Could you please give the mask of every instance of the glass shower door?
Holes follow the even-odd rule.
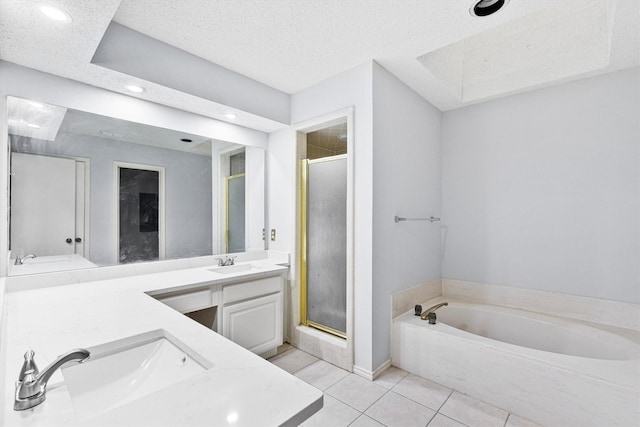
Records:
[[[347,180],[347,155],[342,155],[312,160],[304,160],[303,173],[306,177],[303,187],[306,212],[304,250],[306,257],[303,261],[303,285],[307,292],[303,291],[303,307],[306,306],[306,317],[302,319],[304,324],[317,328],[341,337],[346,337],[346,272]]]

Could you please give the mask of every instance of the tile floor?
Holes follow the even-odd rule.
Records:
[[[303,427],[382,427],[415,427],[419,426],[440,427],[532,427],[537,425],[527,420],[456,391],[393,367],[389,368],[373,382],[339,368],[291,346],[285,345],[270,361],[281,368],[324,392],[324,406],[320,411],[303,423]]]

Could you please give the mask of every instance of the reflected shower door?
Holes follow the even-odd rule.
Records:
[[[227,199],[226,204],[227,209],[226,216],[226,227],[227,243],[226,252],[230,253],[241,252],[245,251],[245,173],[227,177],[226,184]]]
[[[342,337],[346,337],[346,249],[347,239],[346,235],[347,217],[347,155],[342,155],[308,161],[306,183],[306,209],[306,324]]]

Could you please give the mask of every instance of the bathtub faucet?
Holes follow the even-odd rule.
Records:
[[[439,308],[443,306],[448,306],[448,302],[444,302],[435,305],[429,308],[424,312],[422,313],[421,318],[423,320],[428,320],[430,325],[431,324],[435,324],[436,322],[436,315],[435,311]]]
[[[28,259],[29,258],[36,258],[36,255],[32,254],[29,254],[21,258],[17,256],[16,256],[14,265],[22,265],[24,260]]]

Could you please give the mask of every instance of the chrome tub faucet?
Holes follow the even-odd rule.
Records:
[[[36,258],[36,255],[34,254],[29,254],[21,258],[17,256],[16,256],[15,260],[14,265],[22,265],[24,260],[28,259],[29,258]]]
[[[430,325],[431,324],[435,324],[436,322],[436,315],[435,311],[439,308],[444,306],[448,306],[448,302],[444,302],[435,305],[427,309],[427,310],[422,313],[421,318],[423,320],[428,320]]]
[[[64,364],[71,361],[83,362],[89,358],[90,352],[84,349],[74,349],[60,356],[40,373],[34,361],[34,354],[33,350],[29,350],[25,353],[24,358],[25,359],[20,371],[18,380],[15,386],[15,393],[14,410],[19,411],[31,408],[43,402],[46,397],[46,388],[48,381],[55,371]]]

